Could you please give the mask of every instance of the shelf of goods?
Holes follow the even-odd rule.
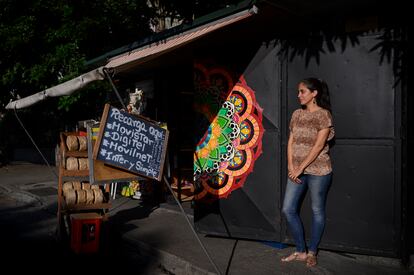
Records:
[[[58,234],[61,235],[65,218],[68,223],[70,222],[70,214],[82,212],[96,212],[103,216],[103,221],[107,219],[107,213],[111,206],[109,199],[109,186],[104,187],[100,185],[91,185],[89,182],[89,167],[88,162],[87,137],[80,132],[62,132],[60,135],[60,142],[58,160],[59,171],[58,190]]]

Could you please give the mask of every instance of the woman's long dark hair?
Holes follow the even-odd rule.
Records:
[[[326,82],[322,80],[317,78],[312,77],[310,78],[306,78],[301,81],[309,90],[313,91],[317,90],[318,92],[315,98],[318,105],[319,106],[331,112],[331,106],[330,101],[329,90],[328,86]]]

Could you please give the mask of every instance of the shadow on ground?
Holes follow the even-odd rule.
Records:
[[[55,214],[37,205],[25,204],[10,206],[13,202],[5,198],[0,196],[2,203],[0,209],[0,239],[2,255],[1,264],[2,268],[9,268],[14,271],[24,271],[48,273],[74,272],[83,274],[87,272],[98,272],[106,274],[111,270],[122,271],[132,271],[139,274],[163,274],[162,269],[158,263],[157,255],[148,256],[140,252],[138,248],[122,240],[119,226],[132,218],[145,218],[151,213],[151,207],[139,207],[121,211],[108,221],[102,224],[100,232],[100,246],[98,252],[90,254],[75,254],[70,247],[70,237],[65,237],[58,240],[56,233],[57,218]]]

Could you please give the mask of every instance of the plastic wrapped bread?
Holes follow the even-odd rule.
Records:
[[[66,160],[66,169],[69,170],[79,170],[79,168],[78,159],[74,157],[68,157]]]
[[[80,181],[75,181],[71,184],[73,184],[73,188],[76,190],[78,190],[82,189],[82,186]]]
[[[77,136],[77,137],[79,144],[79,149],[77,150],[82,151],[86,151],[87,149],[87,138],[84,136]]]
[[[86,189],[84,190],[86,194],[86,204],[92,204],[94,203],[94,199],[95,199],[93,190],[89,189]]]
[[[101,189],[93,189],[94,195],[94,201],[95,205],[97,203],[102,203],[104,198],[103,195],[103,193]]]
[[[76,190],[77,200],[76,199],[77,204],[85,204],[86,202],[86,190]]]
[[[63,193],[65,193],[65,191],[70,190],[74,189],[73,188],[73,186],[72,182],[65,182],[63,185],[62,190],[63,188]]]
[[[66,203],[68,206],[72,206],[72,205],[76,204],[76,191],[72,189],[69,189],[65,191],[64,194],[65,199]]]
[[[72,135],[68,135],[66,139],[66,144],[68,148],[69,151],[77,151],[79,147],[79,144],[77,136]]]
[[[78,158],[79,168],[78,166],[79,170],[88,170],[88,158]]]
[[[99,185],[95,184],[92,184],[91,187],[92,190],[97,189],[99,189]]]
[[[82,185],[82,189],[87,190],[91,189],[91,184],[88,182],[83,182]]]

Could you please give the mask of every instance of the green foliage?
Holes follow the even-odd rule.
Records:
[[[18,125],[13,112],[6,112],[4,108],[9,101],[28,96],[73,78],[85,72],[85,60],[92,59],[116,48],[141,39],[151,34],[150,24],[160,18],[160,8],[167,15],[190,21],[196,17],[223,7],[236,0],[204,0],[192,1],[170,0],[159,0],[156,6],[148,6],[148,0],[0,0],[0,164],[10,157],[14,147],[31,147],[32,145],[26,135]],[[100,81],[87,86],[81,91],[65,97],[51,98],[33,106],[19,111],[19,116],[39,146],[51,147],[55,144],[59,131],[71,130],[77,121],[93,118],[98,120],[105,102],[113,100],[113,92],[107,81]]]
[[[24,97],[63,82],[83,73],[85,60],[94,58],[106,52],[140,39],[150,34],[150,22],[159,17],[161,11],[168,15],[183,19],[191,19],[238,1],[233,0],[221,1],[190,1],[156,0],[149,6],[146,0],[25,0],[17,1],[4,0],[0,2],[0,40],[3,44],[0,48],[0,112],[4,112],[4,107],[10,100],[14,100],[18,97]],[[82,100],[84,92],[59,99],[56,110],[70,112],[75,103]]]
[[[0,51],[0,113],[10,99],[16,99],[17,93],[20,97],[24,97],[72,78],[82,73],[85,60],[99,55],[143,36],[150,34],[149,21],[153,13],[147,6],[145,0],[94,0],[88,1],[40,0],[10,1],[2,0],[0,4],[0,40],[2,44]],[[82,98],[82,95],[76,94],[75,95],[58,101],[60,110],[70,111],[70,106]]]
[[[81,97],[81,94],[79,93],[75,93],[75,94],[68,96],[63,96],[60,98],[59,99],[58,109],[61,110],[69,111],[70,109],[74,104],[74,103],[78,102]]]
[[[24,97],[72,78],[82,73],[85,60],[91,59],[119,47],[140,39],[151,34],[150,25],[156,18],[160,18],[160,10],[166,15],[188,20],[240,1],[230,0],[221,1],[217,0],[182,1],[178,0],[152,0],[149,6],[147,0],[22,0],[18,1],[2,0],[0,4],[0,40],[3,44],[0,48],[0,113],[10,100],[16,99],[17,95]],[[58,101],[58,109],[69,111],[74,103],[82,99],[83,95],[76,94]]]
[[[78,113],[81,109],[84,117],[78,118],[81,120],[92,118],[98,118],[102,111],[103,106],[113,92],[110,85],[107,81],[95,82],[91,84],[86,88],[80,91],[69,96],[62,96],[58,98],[58,111],[69,112],[72,110],[76,110]]]

